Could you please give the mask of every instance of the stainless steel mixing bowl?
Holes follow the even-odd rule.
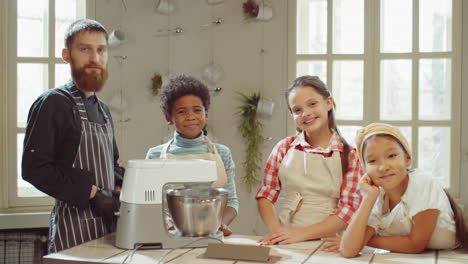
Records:
[[[167,205],[174,223],[178,230],[180,230],[184,236],[207,236],[216,233],[221,224],[223,213],[226,206],[228,195],[228,191],[223,188],[195,188],[191,189],[186,188],[182,189],[170,189],[166,191]]]

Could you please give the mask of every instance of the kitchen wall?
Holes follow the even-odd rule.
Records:
[[[273,137],[263,145],[264,163],[275,143],[287,135],[286,123],[289,118],[283,95],[287,82],[287,1],[281,0],[267,1],[273,6],[273,18],[268,22],[254,21],[245,21],[242,12],[242,1],[229,0],[217,5],[209,5],[206,0],[175,1],[175,10],[168,16],[155,11],[155,6],[159,1],[144,0],[136,1],[101,0],[96,2],[95,17],[106,26],[109,31],[120,29],[126,33],[126,40],[123,44],[109,51],[109,80],[100,98],[109,103],[113,101],[117,107],[123,106],[126,100],[129,106],[122,111],[114,109],[113,114],[117,140],[123,165],[130,159],[139,159],[144,158],[148,148],[165,142],[172,133],[162,115],[157,97],[153,97],[149,91],[152,76],[156,72],[167,74],[188,74],[201,78],[203,67],[213,59],[224,71],[223,78],[214,86],[223,88],[220,93],[212,92],[212,102],[209,113],[209,135],[213,140],[226,145],[231,149],[236,166],[236,181],[240,204],[239,215],[231,226],[235,233],[254,234],[254,226],[259,219],[254,198],[256,187],[249,193],[242,182],[243,172],[242,162],[244,158],[243,141],[237,130],[238,118],[235,114],[240,103],[238,92],[261,91],[264,96],[273,99],[276,105],[272,117],[262,119],[264,126],[264,137]],[[215,26],[209,26],[216,18],[222,18],[222,23]],[[176,27],[182,28],[183,32],[178,34],[173,32]],[[171,35],[165,34],[169,28]]]

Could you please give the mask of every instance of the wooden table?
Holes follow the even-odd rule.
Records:
[[[355,258],[347,259],[342,257],[338,254],[325,252],[320,249],[322,245],[322,241],[310,241],[281,246],[277,245],[272,247],[270,254],[271,257],[269,263],[280,263],[291,264],[295,263],[340,264],[366,264],[371,263],[394,264],[431,264],[435,263],[440,264],[457,264],[468,263],[468,253],[461,251],[429,251],[419,254],[409,254],[391,253],[385,250],[375,249],[366,247],[363,251],[361,256]],[[43,264],[74,263],[72,264],[109,263],[121,263],[133,251],[120,249],[114,246],[114,235],[112,234],[60,252],[47,255],[43,259]],[[172,252],[164,259],[164,263],[185,264],[183,263],[196,264],[230,264],[259,263],[257,262],[252,262],[228,260],[208,259],[203,257],[206,248],[192,248],[188,249],[179,249]],[[125,263],[152,264],[157,263],[162,256],[170,250],[146,250],[136,251],[132,258],[128,257]],[[230,243],[256,245],[256,240],[260,237],[241,235],[234,235],[224,239],[225,243]]]

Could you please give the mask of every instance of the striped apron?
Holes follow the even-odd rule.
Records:
[[[80,142],[73,165],[72,167],[94,172],[94,185],[114,190],[113,143],[113,130],[109,118],[103,110],[100,103],[98,105],[99,111],[105,116],[105,124],[92,123],[88,119],[85,107],[79,92],[74,86],[72,89],[72,96],[76,104],[81,120],[82,129]],[[115,222],[111,223],[104,223],[102,218],[97,216],[95,212],[89,207],[84,209],[78,208],[57,199],[51,214],[49,235],[50,239],[49,252],[57,252],[103,236],[115,230]]]

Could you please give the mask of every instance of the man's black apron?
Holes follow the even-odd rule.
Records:
[[[100,103],[98,104],[99,110],[105,117],[105,124],[92,123],[88,119],[85,107],[79,91],[74,87],[72,91],[72,95],[77,107],[81,120],[82,130],[80,144],[72,167],[95,172],[95,185],[105,188],[114,189],[113,143],[113,133],[111,124],[109,118],[103,110]],[[115,223],[104,223],[101,217],[97,216],[90,207],[83,209],[70,205],[62,201],[56,200],[52,213],[50,223],[50,237],[51,243],[49,247],[49,252],[57,252],[83,243],[103,236],[108,233],[114,231]]]

